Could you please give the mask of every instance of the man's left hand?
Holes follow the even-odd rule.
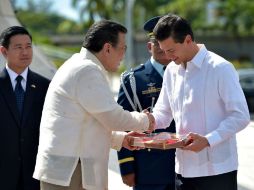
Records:
[[[199,152],[205,148],[210,146],[208,141],[206,137],[203,136],[196,133],[189,133],[187,137],[187,143],[186,143],[187,145],[181,149],[193,151],[195,152]]]
[[[129,150],[138,150],[143,149],[143,148],[135,146],[132,146],[134,139],[134,137],[142,137],[147,135],[143,133],[139,133],[131,131],[132,132],[129,132],[126,134],[122,144],[122,148],[123,147]]]

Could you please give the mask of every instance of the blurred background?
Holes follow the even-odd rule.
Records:
[[[125,58],[120,67],[117,73],[110,73],[112,90],[117,94],[119,86],[119,76],[124,70],[129,69],[145,62],[149,56],[146,45],[148,39],[147,35],[143,30],[143,26],[144,22],[152,17],[169,13],[176,13],[186,18],[192,25],[194,32],[196,42],[205,44],[208,49],[224,57],[234,64],[239,74],[240,82],[247,100],[248,105],[252,116],[252,122],[248,127],[237,135],[239,151],[239,159],[238,190],[254,190],[253,175],[254,169],[253,164],[254,154],[252,141],[254,133],[254,124],[253,120],[254,106],[254,0],[144,0],[0,0],[0,33],[4,29],[12,25],[23,25],[29,30],[33,37],[34,47],[34,58],[31,68],[49,78],[52,78],[57,69],[75,52],[79,52],[82,44],[83,38],[87,30],[92,23],[103,18],[117,21],[125,25],[128,29],[126,40],[128,46]],[[122,183],[117,162],[116,153],[111,149],[109,165],[109,184],[110,190],[128,190],[130,189]],[[0,70],[4,65],[5,59],[0,54]]]
[[[254,0],[151,0],[53,0],[1,0],[0,6],[6,6],[7,1],[12,7],[14,16],[18,23],[26,27],[32,34],[34,39],[34,43],[52,64],[56,69],[75,52],[79,52],[83,39],[84,35],[89,27],[93,22],[103,18],[117,21],[124,24],[128,28],[127,45],[128,46],[125,58],[119,69],[118,74],[139,64],[144,63],[149,56],[146,46],[147,37],[143,29],[143,25],[145,21],[152,17],[169,13],[175,13],[184,17],[190,22],[193,27],[196,42],[204,43],[208,49],[224,57],[233,63],[238,70],[241,84],[245,94],[251,112],[254,112],[254,55],[253,51],[254,47]],[[55,69],[51,69],[53,74]],[[1,31],[4,28],[0,27]]]

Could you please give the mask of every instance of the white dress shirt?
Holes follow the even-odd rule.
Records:
[[[6,69],[10,77],[11,83],[14,91],[17,82],[16,79],[17,78],[18,74],[9,68],[7,64],[6,65]],[[27,75],[28,73],[28,67],[20,74],[19,75],[20,75],[24,78],[21,80],[21,84],[24,91],[26,90]]]
[[[123,140],[123,132],[112,132],[114,131],[147,130],[149,125],[149,121],[145,113],[141,113],[124,111],[115,101],[106,78],[106,71],[98,59],[90,52],[83,48],[80,53],[74,55],[59,68],[51,82],[47,93],[43,110],[40,128],[40,139],[35,171],[33,177],[39,180],[58,185],[68,186],[79,159],[81,160],[83,188],[88,189],[101,190],[107,188],[108,178],[108,160],[110,147],[120,150]]]
[[[238,164],[238,160],[235,134],[246,127],[250,120],[248,108],[243,92],[239,83],[239,79],[237,73],[232,64],[221,57],[207,50],[202,44],[199,51],[192,60],[187,63],[186,69],[181,65],[176,65],[175,63],[169,64],[164,74],[162,89],[158,100],[153,111],[155,117],[157,128],[164,128],[168,126],[173,119],[175,120],[177,133],[184,135],[190,132],[201,134],[207,138],[210,146],[197,153],[185,150],[177,149],[176,154],[176,172],[184,177],[194,177],[215,175],[232,171],[237,170]]]

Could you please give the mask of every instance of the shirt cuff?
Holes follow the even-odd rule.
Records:
[[[219,134],[219,133],[215,131],[211,133],[210,133],[205,136],[207,139],[209,143],[210,147],[213,147],[220,143],[222,139]]]
[[[126,134],[127,134],[126,132],[114,131],[112,133],[111,144],[111,148],[112,148],[118,151],[122,148],[122,144]]]

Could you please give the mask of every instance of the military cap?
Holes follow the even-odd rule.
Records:
[[[148,32],[148,36],[151,37],[153,36],[153,30],[158,21],[162,16],[157,16],[150,19],[151,20],[146,21],[143,28],[144,28],[144,30]]]

